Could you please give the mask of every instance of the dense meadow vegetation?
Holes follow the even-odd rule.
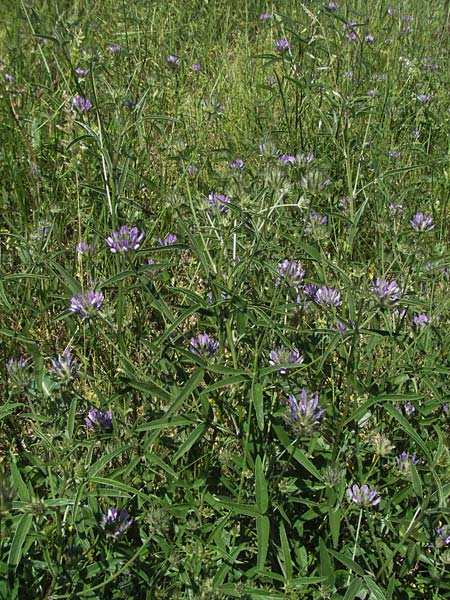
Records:
[[[0,600],[73,599],[371,599],[450,598],[450,444],[448,123],[449,23],[447,0],[295,0],[266,4],[258,0],[132,0],[2,0],[0,8]]]

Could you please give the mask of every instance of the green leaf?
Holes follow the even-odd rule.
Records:
[[[133,487],[111,478],[95,477],[90,477],[88,482],[93,483],[110,488],[114,491],[115,490],[123,491],[132,495],[135,495],[147,502],[151,502],[152,500],[148,495]],[[99,494],[105,493],[104,489]]]
[[[87,476],[90,478],[94,477],[98,473],[112,460],[116,457],[131,449],[133,446],[129,444],[125,446],[117,448],[101,458],[92,465],[90,467]]]
[[[405,417],[391,404],[385,404],[384,407],[387,412],[398,421],[402,428],[418,445],[430,464],[433,464],[433,460],[431,455],[427,446],[418,433],[413,428]]]
[[[175,454],[172,459],[174,463],[175,462],[190,450],[193,445],[201,438],[208,429],[208,425],[205,423],[201,423],[193,430],[186,440]]]
[[[283,560],[284,574],[286,579],[289,581],[292,579],[293,571],[293,566],[292,562],[290,549],[285,527],[282,521],[279,526],[279,531]]]
[[[386,600],[386,596],[384,592],[369,576],[365,576],[364,581],[371,593],[371,598],[373,598],[373,600]]]
[[[361,576],[364,576],[364,572],[362,568],[355,562],[351,559],[344,555],[336,551],[332,550],[328,550],[330,554],[336,558],[340,562],[349,569]]]
[[[257,420],[258,426],[262,432],[264,428],[264,411],[263,390],[263,386],[259,383],[253,383],[252,386],[251,392]]]
[[[204,497],[207,502],[212,506],[217,509],[226,509],[231,511],[236,514],[248,516],[252,517],[256,517],[260,514],[256,505],[257,504],[247,504],[237,503],[231,500],[224,498],[219,498],[207,492]]]
[[[341,519],[341,510],[338,508],[334,508],[330,507],[328,512],[328,516],[331,534],[332,535],[333,547],[336,548],[339,542],[340,525]]]
[[[266,513],[268,508],[268,494],[267,483],[265,477],[262,461],[260,456],[258,455],[255,462],[255,481],[256,503],[257,507],[261,514]]]
[[[258,570],[263,570],[265,563],[267,555],[269,541],[269,537],[270,525],[269,518],[265,515],[258,515],[256,518],[257,540],[258,553],[257,556],[257,566]]]
[[[344,600],[354,600],[354,599],[360,590],[361,590],[362,584],[361,580],[358,578],[354,578],[347,589],[346,593],[343,599]]]
[[[321,481],[321,477],[319,472],[314,465],[305,455],[300,448],[294,447],[287,433],[282,426],[278,425],[274,425],[273,427],[276,434],[282,444],[285,448],[293,457],[296,461],[300,464],[312,475],[318,480]]]
[[[319,573],[322,577],[326,577],[327,585],[333,587],[335,583],[335,569],[329,553],[325,543],[321,537],[319,540],[319,550],[320,560],[319,569]]]
[[[414,492],[417,497],[420,501],[423,501],[423,492],[422,483],[419,475],[415,465],[410,461],[409,462],[410,471],[412,478],[412,483]]]
[[[18,495],[20,499],[24,502],[30,501],[30,494],[27,486],[25,483],[17,466],[15,462],[11,462],[10,468],[12,484]]]
[[[15,567],[18,565],[22,557],[22,553],[24,544],[32,523],[32,515],[29,513],[25,513],[21,518],[18,525],[13,538],[8,558],[8,565]]]
[[[66,433],[67,437],[72,440],[73,435],[75,419],[77,406],[77,398],[75,397],[72,401],[69,409],[67,426]]]

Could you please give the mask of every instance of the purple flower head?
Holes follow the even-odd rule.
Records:
[[[58,355],[56,359],[49,359],[52,365],[51,372],[60,383],[65,384],[72,380],[78,371],[80,366],[78,362],[72,358],[70,350],[67,349],[62,355]]]
[[[291,46],[290,45],[289,41],[286,39],[279,39],[276,43],[275,47],[278,52],[285,52],[289,51]]]
[[[187,170],[189,174],[194,176],[198,174],[199,170],[197,166],[193,165],[190,165]]]
[[[297,157],[293,155],[283,154],[278,157],[278,160],[285,166],[294,165],[297,161]]]
[[[103,292],[92,290],[86,290],[88,291],[81,292],[72,297],[69,311],[80,315],[84,320],[96,314],[102,305],[104,298]]]
[[[201,71],[201,67],[200,63],[195,63],[191,65],[191,70],[197,72]]]
[[[410,222],[412,228],[417,232],[425,232],[430,231],[435,228],[435,224],[432,223],[432,218],[429,214],[426,218],[422,212],[418,212],[413,218]]]
[[[351,41],[356,41],[358,39],[358,35],[357,34],[355,31],[349,31],[349,33],[347,33],[347,39],[349,39]]]
[[[427,70],[433,70],[438,69],[438,64],[434,63],[433,62],[431,58],[432,57],[427,56],[424,60],[424,69]]]
[[[397,150],[393,150],[389,152],[390,159],[391,158],[396,159],[400,157],[401,156],[401,152]]]
[[[375,39],[373,35],[369,34],[365,37],[366,43],[370,44],[374,43]]]
[[[300,402],[290,393],[287,404],[288,414],[286,418],[288,422],[293,428],[298,435],[309,435],[320,422],[321,418],[325,410],[319,408],[319,401],[318,394],[309,393],[309,399],[307,391],[303,387],[300,397]]]
[[[399,217],[403,214],[403,209],[402,205],[398,204],[390,203],[387,206],[390,216],[394,218]]]
[[[408,417],[415,413],[416,410],[414,406],[411,402],[407,401],[409,402],[404,403],[403,408],[403,410],[406,416],[408,416]]]
[[[410,466],[412,463],[415,467],[418,463],[418,461],[415,451],[411,457],[409,455],[407,452],[402,452],[400,456],[396,458],[397,462],[397,466],[399,470],[402,474],[406,476],[410,474]]]
[[[326,225],[328,221],[328,217],[319,215],[316,211],[311,211],[309,215],[306,220],[306,225],[304,231],[308,234],[317,234],[324,230]]]
[[[123,509],[119,512],[116,508],[108,509],[108,513],[103,515],[100,524],[107,534],[119,539],[129,528],[133,524],[133,519],[129,519],[129,514],[127,510]]]
[[[393,7],[388,7],[387,12],[390,16],[394,16],[395,15],[395,11]]]
[[[348,328],[341,320],[337,319],[336,322],[336,326],[332,328],[335,329],[342,335],[348,331]],[[354,324],[350,321],[349,320],[349,325],[350,327],[354,327]]]
[[[123,52],[123,47],[119,44],[113,44],[107,47],[110,54],[111,55],[117,55]]]
[[[15,78],[10,74],[9,73],[5,73],[4,75],[6,80],[10,83],[13,84],[16,82]]]
[[[431,101],[433,96],[422,93],[417,96],[416,95],[416,100],[422,103],[427,103]]]
[[[105,240],[112,253],[116,253],[121,254],[129,251],[130,250],[137,250],[140,246],[144,238],[144,232],[139,232],[137,227],[130,228],[129,226],[123,224],[118,231],[112,231],[111,235],[107,238]]]
[[[434,544],[430,544],[431,548],[441,549],[450,544],[450,529],[446,526],[441,526],[435,529],[435,539]]]
[[[314,301],[318,306],[325,307],[339,307],[342,303],[340,293],[334,288],[330,288],[325,285],[317,289],[314,299]]]
[[[174,55],[169,55],[166,60],[168,65],[173,68],[175,68],[179,66],[180,62],[180,60],[178,56]]]
[[[205,360],[210,357],[217,351],[218,347],[218,342],[209,337],[209,335],[205,333],[199,334],[196,338],[192,337],[189,344],[189,351],[195,355]]]
[[[418,130],[412,130],[411,132],[411,136],[416,139],[419,139],[420,135],[420,131]]]
[[[219,209],[220,213],[225,213],[230,209],[227,205],[231,202],[231,198],[225,195],[214,192],[211,192],[208,197],[208,206],[214,209]]]
[[[138,104],[131,99],[127,99],[124,103],[125,108],[129,109],[130,110],[136,107],[137,105]]]
[[[399,298],[400,288],[395,280],[389,283],[385,280],[378,277],[375,282],[371,287],[371,291],[378,296],[379,301],[386,304],[393,304],[397,302]]]
[[[341,197],[338,202],[338,204],[341,209],[345,209],[349,207],[351,203],[351,198],[347,196],[345,197]]]
[[[72,108],[80,112],[84,112],[92,108],[92,103],[90,100],[79,95],[77,95],[72,101]]]
[[[259,16],[260,21],[267,21],[272,19],[272,14],[270,13],[261,13]]]
[[[401,30],[402,33],[407,34],[412,33],[413,29],[412,26],[409,25],[404,27]]]
[[[381,500],[381,498],[378,494],[377,490],[371,489],[365,484],[360,487],[355,483],[353,486],[347,489],[347,493],[350,500],[359,505],[367,507],[374,506],[378,505]]]
[[[24,388],[31,383],[31,375],[27,367],[28,367],[27,362],[25,358],[21,356],[18,358],[10,357],[6,365],[6,368],[9,380],[11,384],[18,388]]]
[[[302,292],[304,299],[305,302],[310,302],[315,300],[316,294],[319,288],[320,287],[316,284],[315,284],[308,283],[303,286]],[[301,301],[300,294],[297,302]]]
[[[172,245],[177,243],[177,236],[174,234],[170,233],[164,238],[158,238],[158,242],[160,246],[167,246]]]
[[[88,70],[86,69],[80,68],[82,67],[78,67],[75,69],[75,73],[80,77],[83,77],[87,75],[88,74]]]
[[[332,11],[336,10],[338,7],[337,3],[333,1],[330,1],[327,6],[328,9]]]
[[[450,410],[450,406],[448,402],[445,402],[442,406],[442,412],[448,414]]]
[[[305,272],[300,262],[292,261],[285,259],[281,264],[278,270],[280,277],[277,278],[276,283],[278,286],[284,283],[288,286],[297,289],[300,285],[303,279]]]
[[[419,313],[421,314],[414,314],[412,320],[412,324],[414,329],[417,331],[421,330],[425,328],[431,323],[432,319],[424,313]]]
[[[76,249],[77,253],[81,255],[90,255],[94,254],[95,248],[93,243],[88,243],[84,241],[81,241],[78,245],[77,243]]]
[[[294,350],[282,349],[274,350],[270,351],[269,358],[269,365],[274,366],[292,364],[299,364],[303,363],[304,359],[297,348],[292,349]],[[282,367],[278,370],[283,376],[286,372],[286,368]]]
[[[86,426],[90,429],[99,429],[105,431],[112,429],[112,412],[110,409],[104,412],[94,408],[89,410],[88,415],[85,419]]]
[[[238,158],[233,162],[229,163],[230,170],[231,169],[235,170],[237,169],[241,169],[245,168],[245,165],[242,159]]]
[[[402,21],[408,22],[412,22],[414,19],[413,15],[402,15],[401,18]]]

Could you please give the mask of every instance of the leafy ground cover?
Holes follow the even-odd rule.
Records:
[[[33,1],[0,4],[0,158],[0,599],[125,598],[373,599],[450,598],[450,488],[449,405],[448,2],[410,0],[277,2],[267,5],[257,1],[103,2]]]

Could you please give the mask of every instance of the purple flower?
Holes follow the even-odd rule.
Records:
[[[128,99],[124,102],[124,106],[128,109],[130,110],[136,107],[137,103],[135,102],[131,99]]]
[[[377,490],[371,489],[365,484],[360,487],[355,483],[353,486],[347,489],[347,494],[350,500],[357,504],[367,507],[372,506],[378,505],[381,500],[381,498],[378,494]]]
[[[302,291],[306,301],[314,301],[316,296],[316,294],[319,288],[320,287],[316,284],[306,283],[303,287]]]
[[[414,406],[411,402],[407,401],[409,402],[404,403],[403,408],[403,410],[406,416],[408,416],[408,417],[415,413],[416,410]]]
[[[354,29],[357,25],[358,24],[354,21],[349,22],[351,23],[344,23],[342,28],[346,31],[348,31],[347,36],[347,37],[350,41],[354,41],[358,39],[358,35]]]
[[[206,360],[208,358],[217,351],[218,347],[218,342],[210,338],[208,334],[204,333],[205,334],[199,334],[196,338],[192,337],[189,344],[189,351],[195,355],[200,357]]]
[[[117,538],[121,537],[129,528],[133,524],[133,519],[129,519],[129,514],[127,510],[123,509],[118,512],[117,508],[108,509],[108,513],[103,515],[100,524],[107,534]]]
[[[14,84],[16,81],[14,77],[10,74],[9,73],[5,73],[5,78],[9,83]]]
[[[23,357],[16,358],[10,357],[6,365],[6,368],[10,383],[18,388],[24,388],[28,386],[31,382],[31,375],[27,367],[28,367],[26,359]]]
[[[395,11],[393,7],[388,7],[387,12],[390,16],[394,16],[395,15]]]
[[[406,476],[410,474],[410,466],[412,463],[415,467],[418,463],[418,461],[415,451],[410,458],[408,452],[402,452],[400,456],[396,458],[397,462],[397,466],[399,470],[402,474]]]
[[[72,108],[80,112],[84,112],[92,108],[92,103],[90,100],[79,95],[77,95],[72,101]]]
[[[317,289],[314,299],[314,301],[318,306],[327,307],[339,307],[342,303],[340,293],[334,288],[330,288],[326,285]]]
[[[330,1],[328,4],[327,8],[332,11],[336,10],[338,7],[337,3],[333,1]]]
[[[103,292],[98,291],[88,290],[84,292],[81,292],[72,297],[69,311],[79,315],[83,317],[83,320],[92,316],[101,308],[104,298]]]
[[[158,242],[160,246],[167,246],[172,245],[177,243],[177,236],[174,234],[170,233],[164,238],[158,238]]]
[[[288,410],[287,420],[294,430],[299,435],[307,435],[311,433],[316,426],[320,424],[320,420],[325,410],[319,408],[318,403],[319,403],[318,394],[309,393],[309,400],[307,391],[303,388],[300,397],[299,403],[293,394],[289,394],[287,406]]]
[[[427,70],[433,70],[438,68],[438,65],[435,63],[433,63],[431,57],[427,56],[424,60],[424,69]]]
[[[424,232],[431,231],[436,225],[432,223],[432,218],[429,214],[426,218],[422,212],[418,212],[410,222],[411,226],[415,231],[420,232]]]
[[[389,152],[390,159],[391,158],[396,159],[400,157],[401,156],[401,152],[397,150],[393,150]]]
[[[417,96],[416,95],[416,100],[422,103],[427,103],[431,101],[433,97],[424,93],[422,93]]]
[[[231,198],[225,195],[214,192],[211,192],[208,197],[208,201],[209,207],[219,209],[221,213],[226,213],[230,208],[226,205],[231,202]]]
[[[168,65],[171,67],[178,67],[180,63],[180,60],[178,56],[174,55],[169,55],[166,60]]]
[[[445,526],[441,526],[435,529],[435,540],[434,544],[430,544],[431,548],[441,549],[450,544],[450,535],[449,529]]]
[[[445,402],[442,406],[442,411],[447,414],[450,410],[450,406],[448,402]]]
[[[260,22],[261,21],[267,21],[273,18],[271,13],[263,13],[259,15]]]
[[[281,264],[278,270],[280,277],[276,279],[276,284],[279,285],[283,283],[290,287],[298,288],[302,282],[305,272],[300,262],[292,261],[285,259]]]
[[[314,234],[320,232],[321,229],[324,229],[328,221],[328,216],[322,216],[313,210],[310,213],[306,221],[306,225],[304,231],[308,234]]]
[[[289,48],[291,47],[289,41],[286,39],[279,39],[276,43],[275,47],[277,51],[282,52],[286,52],[291,49]]]
[[[75,73],[80,77],[83,77],[87,75],[88,74],[88,70],[86,69],[80,68],[82,67],[78,67],[75,69]]]
[[[409,25],[404,27],[401,30],[402,33],[407,34],[411,33],[413,30],[413,28]]]
[[[347,39],[349,39],[351,41],[356,41],[358,38],[357,33],[354,31],[350,31],[347,35]]]
[[[279,156],[278,159],[284,166],[293,165],[297,162],[297,157],[293,155],[284,154],[284,155]]]
[[[303,363],[304,359],[297,348],[292,349],[294,350],[282,349],[274,350],[270,351],[269,358],[269,365],[274,366],[292,364],[299,364]],[[278,370],[283,376],[286,372],[286,368],[282,367]]]
[[[63,384],[68,383],[76,374],[79,369],[79,363],[72,358],[70,350],[67,349],[62,355],[58,355],[56,359],[49,359],[52,365],[51,372],[55,377],[59,381]]]
[[[194,165],[190,165],[187,170],[190,175],[197,175],[199,171],[198,167],[197,167]]]
[[[428,326],[431,323],[432,319],[424,313],[419,313],[421,314],[414,314],[412,320],[413,327],[416,331],[421,330]]]
[[[104,431],[110,430],[112,427],[112,412],[110,409],[104,412],[94,408],[89,410],[88,415],[85,419],[86,426],[90,429],[98,428]]]
[[[415,138],[416,139],[418,139],[420,136],[420,131],[418,130],[412,130],[411,132],[411,136]]]
[[[123,49],[123,48],[121,45],[117,44],[113,44],[108,47],[108,50],[111,55],[116,55],[122,53]]]
[[[144,232],[139,232],[137,227],[130,228],[129,226],[123,224],[118,231],[112,231],[111,235],[107,238],[105,240],[112,253],[116,253],[121,254],[129,251],[130,250],[137,250],[140,246],[144,238]]]
[[[414,19],[413,15],[402,15],[401,18],[402,21],[408,22],[412,22]]]
[[[371,287],[371,291],[378,296],[380,302],[388,304],[393,304],[398,301],[399,297],[400,290],[398,285],[395,280],[389,283],[385,280],[377,277],[376,281]]]
[[[200,63],[195,63],[191,65],[191,70],[197,72],[201,71],[201,67]]]
[[[245,165],[241,158],[237,158],[234,162],[229,163],[229,167],[232,169],[241,169],[245,168]]]
[[[368,34],[365,39],[368,44],[370,44],[374,43],[375,39],[374,41],[374,36],[370,34]]]
[[[403,209],[402,205],[398,204],[389,203],[387,206],[388,210],[390,214],[393,218],[400,217],[403,213]]]
[[[76,247],[76,251],[81,255],[91,255],[95,252],[95,248],[93,243],[88,243],[84,241],[81,241]]]

